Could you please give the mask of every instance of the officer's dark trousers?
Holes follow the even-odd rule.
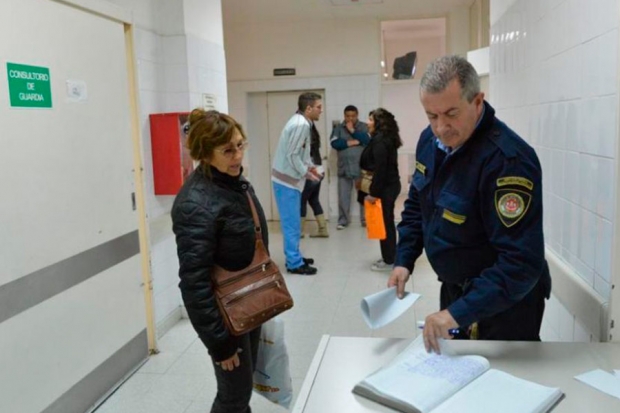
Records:
[[[535,287],[519,302],[504,312],[478,322],[478,339],[483,340],[533,341],[540,341],[540,331],[545,305],[545,290],[543,281],[539,281]],[[444,282],[441,287],[440,304],[442,310],[446,308],[453,302],[463,295],[463,290],[461,286]],[[454,338],[465,339],[469,338],[466,334],[462,333]],[[465,328],[468,326],[460,326]]]
[[[401,187],[399,182],[398,184],[390,185],[381,199],[383,218],[386,231],[386,239],[380,241],[381,253],[383,261],[388,264],[393,264],[395,260],[397,237],[396,232],[394,212],[396,198],[398,197]]]
[[[240,347],[243,351],[238,354],[240,361],[240,366],[230,371],[224,371],[221,367],[213,362],[217,383],[217,394],[211,409],[211,413],[251,413],[251,409],[249,405],[253,387],[253,375],[257,357],[259,340],[261,329],[260,327],[242,336]]]

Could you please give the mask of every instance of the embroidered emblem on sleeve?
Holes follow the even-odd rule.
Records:
[[[522,177],[512,176],[507,176],[509,177],[504,177],[497,179],[497,186],[500,187],[510,185],[517,186],[521,186],[526,188],[531,191],[535,185],[531,181],[527,179]]]
[[[425,175],[426,170],[426,166],[421,163],[418,161],[416,161],[416,169],[424,175]]]
[[[495,203],[498,216],[503,225],[508,228],[513,226],[521,220],[526,213],[531,202],[531,194],[523,191],[509,189],[504,190],[497,190],[495,193]]]

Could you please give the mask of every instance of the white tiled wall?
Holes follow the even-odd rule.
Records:
[[[157,324],[163,322],[169,314],[175,311],[181,305],[180,296],[178,285],[178,271],[179,267],[174,236],[169,236],[151,246],[151,253],[152,257],[151,262],[152,270],[155,307],[155,316]]]
[[[218,109],[224,111],[228,109],[225,60],[223,45],[200,37],[195,30],[190,31],[185,27],[183,9],[189,5],[205,25],[217,18],[221,27],[221,15],[206,15],[213,2],[194,7],[193,2],[185,0],[160,0],[160,7],[156,12],[149,1],[125,0],[124,6],[134,8],[133,13],[140,19],[135,28],[135,50],[137,62],[141,128],[146,191],[147,213],[151,229],[151,267],[153,280],[155,316],[158,324],[162,323],[182,305],[178,286],[178,265],[175,242],[168,216],[175,196],[155,196],[154,191],[149,115],[154,113],[188,111],[202,104],[202,93],[216,94]]]
[[[161,217],[170,212],[174,196],[154,196],[154,185],[150,133],[149,114],[168,112],[172,101],[170,89],[172,78],[169,74],[177,68],[173,65],[182,66],[178,48],[184,46],[184,42],[178,43],[178,35],[172,38],[161,36],[151,31],[143,29],[135,29],[135,49],[137,61],[140,108],[140,122],[141,126],[147,214],[149,223],[153,225]],[[160,323],[181,306],[180,294],[176,284],[178,269],[174,246],[174,239],[170,228],[166,228],[167,236],[160,230],[151,229],[151,253],[150,258],[153,283],[153,298],[156,323]],[[187,103],[188,90],[186,85],[184,95]],[[183,85],[175,85],[181,90]],[[158,234],[154,240],[154,231]]]
[[[135,32],[135,51],[137,60],[140,107],[140,123],[141,127],[147,201],[147,213],[150,218],[158,217],[170,209],[173,197],[154,196],[154,184],[152,166],[149,114],[166,112],[167,94],[164,63],[168,57],[164,52],[164,41],[162,37],[154,32],[137,28]]]
[[[616,157],[618,110],[618,50],[619,0],[518,0],[493,24],[491,46],[491,102],[497,110],[497,115],[534,146],[542,162],[545,207],[544,226],[547,245],[574,269],[585,282],[606,300],[610,298],[613,213],[617,184],[614,179]],[[565,340],[582,340],[590,336],[589,329],[573,317],[568,309],[554,297],[549,303],[545,321],[546,338]]]
[[[228,112],[227,80],[226,79],[226,60],[223,46],[208,40],[200,38],[191,34],[186,35],[187,55],[186,61],[188,72],[188,86],[190,104],[190,108],[200,106],[202,102],[202,93],[215,94],[217,101],[217,109],[223,112]]]

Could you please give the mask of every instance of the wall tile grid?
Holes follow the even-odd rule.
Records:
[[[150,222],[170,212],[174,196],[155,196],[153,185],[149,114],[167,112],[188,111],[202,102],[202,91],[211,91],[214,85],[221,85],[217,91],[218,101],[226,103],[226,95],[225,79],[221,75],[224,71],[223,49],[220,45],[218,55],[214,46],[188,35],[164,36],[145,30],[136,29],[136,51],[139,70],[138,75],[140,95],[141,118],[148,215]],[[169,237],[151,246],[151,265],[154,293],[154,303],[156,322],[160,323],[182,304],[178,287],[178,266],[174,238],[171,233]],[[190,76],[197,73],[202,73],[202,79]],[[200,57],[192,60],[189,54]],[[217,66],[210,65],[210,61],[215,61]],[[220,73],[219,79],[214,75]],[[219,72],[214,71],[219,66]]]
[[[228,112],[227,82],[226,77],[226,60],[223,46],[200,38],[190,34],[187,34],[187,57],[186,59],[188,74],[189,107],[192,108],[202,105],[202,93],[215,94],[217,101],[217,107],[219,111]]]
[[[543,168],[544,206],[544,229],[548,246],[561,257],[606,301],[610,296],[612,232],[614,204],[617,184],[614,179],[618,115],[618,0],[518,0],[493,26],[491,32],[491,101],[497,110],[498,116],[536,148]],[[554,298],[548,305],[548,310],[559,305],[558,311],[546,311],[545,326],[554,330],[546,336],[562,340],[581,340],[591,334]]]
[[[135,33],[136,57],[138,69],[138,80],[140,107],[140,121],[142,137],[143,158],[146,198],[147,217],[150,222],[170,211],[174,197],[170,196],[155,196],[152,164],[149,115],[153,113],[160,113],[168,111],[170,83],[174,82],[170,77],[169,62],[178,63],[180,59],[178,52],[173,45],[175,41],[144,29],[136,28]],[[156,322],[159,323],[181,305],[180,294],[175,284],[178,271],[178,263],[176,259],[174,246],[168,246],[171,240],[174,244],[174,239],[171,235],[167,240],[156,243],[151,240],[150,262],[153,281],[153,289],[154,309]],[[182,88],[178,83],[175,87]],[[176,69],[182,65],[177,65]]]
[[[176,19],[174,25],[168,28],[160,27],[162,35],[143,28],[135,28],[135,38],[140,106],[141,111],[140,118],[142,137],[148,218],[151,225],[158,225],[157,220],[170,212],[175,196],[154,196],[149,114],[155,113],[189,111],[195,107],[202,105],[202,93],[211,93],[216,95],[218,110],[228,112],[225,57],[223,46],[200,38],[191,34],[179,34],[178,26],[182,20]],[[178,284],[178,264],[175,241],[171,229],[166,227],[168,234],[157,241],[151,240],[151,266],[153,281],[155,315],[157,323],[161,323],[182,304]]]
[[[151,150],[149,114],[166,112],[167,101],[166,74],[164,62],[168,62],[164,46],[164,38],[156,33],[143,29],[135,28],[135,48],[138,71],[138,80],[140,107],[140,121],[142,137],[143,157],[147,203],[147,212],[149,219],[160,216],[168,211],[172,204],[173,197],[155,197],[154,192],[154,185]]]

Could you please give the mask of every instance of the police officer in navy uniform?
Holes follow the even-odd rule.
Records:
[[[440,311],[426,317],[423,335],[427,351],[440,352],[438,338],[476,338],[484,340],[511,340],[538,341],[546,298],[550,296],[551,280],[544,252],[541,166],[534,150],[504,123],[495,117],[495,111],[484,99],[475,69],[463,58],[456,56],[444,56],[432,62],[420,82],[420,99],[431,125],[422,132],[416,151],[416,168],[398,229],[399,239],[394,267],[387,286],[396,286],[401,299],[415,262],[424,250],[441,283]]]

